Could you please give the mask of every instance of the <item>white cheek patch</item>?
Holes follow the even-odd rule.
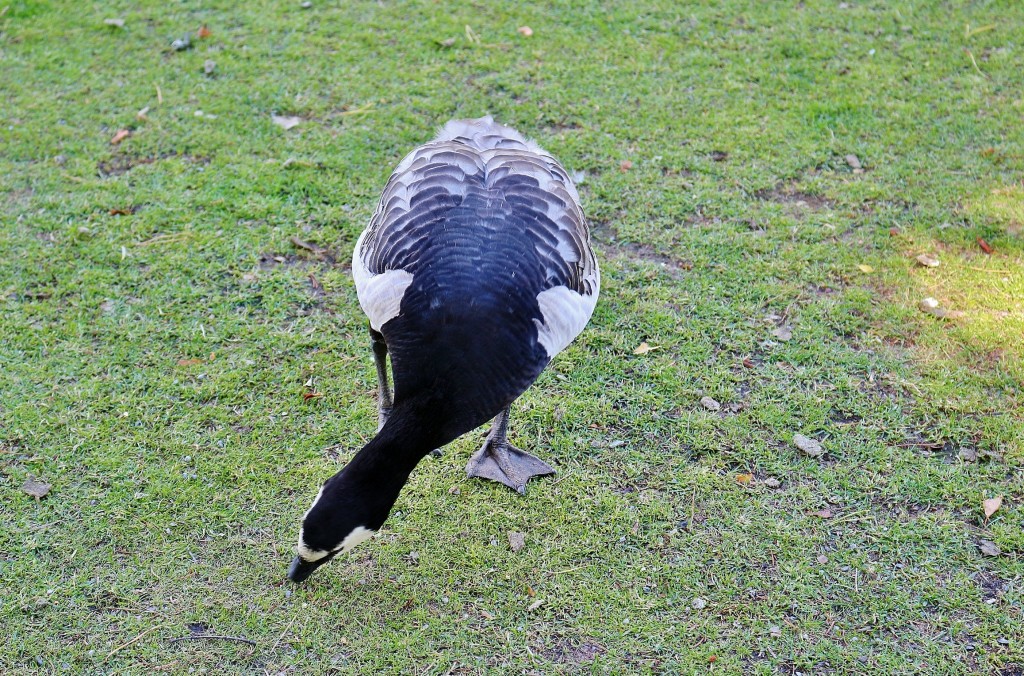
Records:
[[[575,337],[584,329],[594,311],[598,296],[598,290],[596,286],[593,295],[583,295],[562,285],[546,290],[538,295],[537,299],[544,321],[534,320],[538,330],[538,339],[551,359],[572,342]]]
[[[301,529],[297,546],[297,553],[304,561],[312,563],[321,559],[333,553],[344,553],[349,551],[359,544],[373,536],[377,532],[362,526],[358,526],[344,538],[338,546],[329,551],[313,549],[304,544],[304,533]]]

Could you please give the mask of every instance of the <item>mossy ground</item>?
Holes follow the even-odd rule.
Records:
[[[1021,398],[1024,317],[1024,134],[1021,127],[1024,5],[1014,2],[763,2],[470,4],[362,2],[156,2],[70,3],[15,0],[0,8],[0,604],[3,672],[673,673],[1020,674],[1024,671],[1024,415]],[[283,581],[300,518],[321,482],[373,434],[376,419],[369,345],[345,261],[392,167],[447,119],[489,114],[535,138],[585,179],[580,187],[603,264],[604,293],[590,328],[549,369],[513,410],[512,440],[556,465],[559,476],[531,483],[527,497],[464,477],[462,466],[481,439],[470,434],[418,468],[381,535],[296,588]],[[792,447],[794,432],[821,439],[828,454],[813,460]],[[29,475],[53,485],[40,502],[21,492]],[[917,309],[927,295],[958,316],[941,320]],[[200,633],[242,637],[253,644],[213,639],[168,642]],[[981,500],[999,495],[1004,506],[985,520]],[[271,115],[298,115],[302,123],[285,132]],[[169,44],[188,32],[194,47],[178,53]],[[511,552],[509,531],[525,533],[525,548]],[[938,269],[917,266],[920,252],[939,257]],[[293,244],[293,236],[327,250],[321,256]],[[979,553],[981,539],[996,543],[1000,557]]]

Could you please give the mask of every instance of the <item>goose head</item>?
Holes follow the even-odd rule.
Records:
[[[343,470],[323,485],[303,519],[297,543],[297,553],[288,571],[288,578],[295,583],[302,582],[318,568],[338,555],[349,551],[357,545],[373,536],[385,521],[397,496],[364,483],[360,485],[351,481]]]

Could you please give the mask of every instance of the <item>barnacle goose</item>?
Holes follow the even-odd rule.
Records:
[[[507,443],[509,407],[536,379],[550,360],[582,331],[595,309],[600,285],[599,272],[577,191],[564,168],[538,145],[489,117],[449,122],[435,139],[406,155],[388,181],[374,215],[354,248],[352,268],[360,305],[368,317],[379,388],[379,430],[342,470],[326,481],[303,520],[289,579],[299,583],[325,562],[371,536],[383,524],[414,467],[426,454],[493,419],[486,441],[467,463],[467,475],[498,481],[522,494],[530,477],[555,473],[547,463]],[[390,354],[394,396],[389,390],[386,360]]]

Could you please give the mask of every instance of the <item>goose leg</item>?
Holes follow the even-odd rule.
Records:
[[[382,429],[388,418],[393,407],[393,398],[389,386],[386,362],[388,353],[387,345],[382,334],[371,327],[369,331],[371,338],[373,352],[378,381],[378,432]],[[434,449],[429,453],[436,458],[442,456],[440,449]]]
[[[507,429],[509,413],[509,406],[494,419],[490,432],[483,445],[471,458],[466,468],[467,476],[483,478],[499,482],[524,495],[526,483],[531,477],[554,474],[555,470],[544,461],[509,444],[507,440]]]
[[[386,362],[388,351],[383,335],[371,327],[369,330],[378,380],[378,433],[385,424],[393,407],[393,401],[388,382]]]

